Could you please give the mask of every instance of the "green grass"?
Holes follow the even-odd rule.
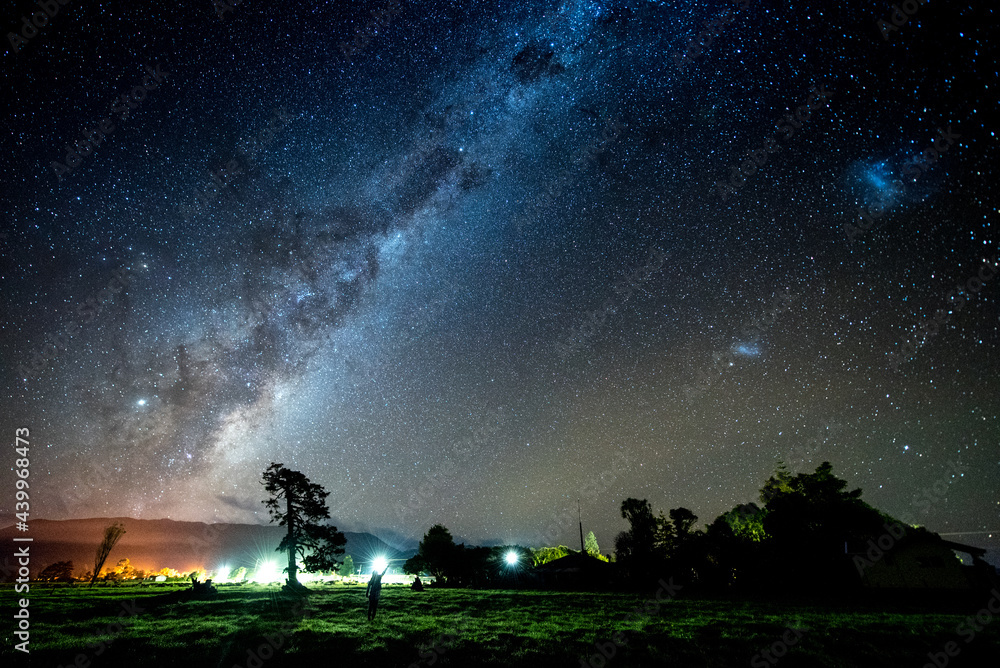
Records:
[[[990,624],[968,645],[954,631],[968,613],[934,613],[899,607],[892,609],[791,603],[682,599],[665,603],[657,614],[636,616],[631,611],[645,599],[635,594],[514,591],[430,590],[417,594],[404,587],[385,587],[377,621],[369,625],[365,618],[364,587],[316,586],[302,616],[292,611],[297,599],[281,594],[276,586],[221,587],[219,596],[210,600],[156,604],[164,593],[186,587],[48,588],[33,586],[30,593],[31,633],[31,666],[69,666],[79,654],[93,666],[178,666],[182,668],[247,666],[249,654],[288,625],[279,650],[259,665],[269,668],[338,665],[361,666],[559,666],[575,668],[619,631],[627,632],[627,645],[617,650],[607,667],[654,666],[704,667],[749,666],[755,654],[779,640],[787,627],[806,629],[800,639],[775,666],[882,666],[922,668],[929,651],[941,651],[948,640],[957,641],[963,652],[948,665],[993,666],[1000,646],[1000,619]],[[124,617],[121,633],[108,634],[123,601],[134,599],[143,610],[133,617]],[[3,656],[24,660],[24,654],[13,651],[12,619],[5,614]],[[0,594],[4,610],[16,609],[12,585],[1,585]],[[440,651],[426,649],[437,640]]]

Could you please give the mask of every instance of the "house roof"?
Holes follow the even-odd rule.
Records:
[[[935,544],[948,549],[966,553],[978,559],[983,558],[987,551],[986,549],[960,543],[943,539],[936,533],[923,531],[909,534],[902,540],[906,545],[916,545]],[[849,541],[845,547],[845,554],[865,554],[868,546],[862,545],[860,539]]]
[[[576,552],[535,567],[535,572],[546,573],[605,573],[611,568],[610,564],[583,552]]]
[[[985,555],[987,551],[986,549],[959,543],[952,541],[942,539],[943,544],[950,549],[967,553],[975,557],[981,558]]]

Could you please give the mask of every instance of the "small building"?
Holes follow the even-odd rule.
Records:
[[[871,549],[877,545],[874,538],[866,547],[856,546],[849,553],[860,573],[862,587],[874,589],[905,589],[966,590],[987,587],[996,579],[995,570],[983,560],[985,549],[945,540],[936,534],[925,531],[911,532],[885,549]],[[967,555],[965,560],[970,565],[964,565],[960,554]]]
[[[576,552],[535,567],[531,572],[536,584],[544,588],[585,590],[594,589],[604,589],[609,587],[612,581],[613,573],[613,566],[584,552]]]

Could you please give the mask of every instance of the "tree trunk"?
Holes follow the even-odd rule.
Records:
[[[296,557],[297,547],[294,535],[294,522],[295,518],[292,507],[292,501],[289,494],[286,492],[288,527],[289,548],[288,551],[288,584],[293,586],[298,584],[297,580]]]

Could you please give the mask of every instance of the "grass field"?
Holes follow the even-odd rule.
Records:
[[[903,607],[816,606],[804,603],[685,599],[672,599],[651,615],[633,612],[647,598],[637,594],[517,591],[433,590],[417,593],[403,587],[386,587],[376,622],[365,621],[364,587],[318,586],[303,605],[274,586],[221,587],[216,598],[175,603],[163,595],[187,587],[47,588],[33,585],[30,594],[30,656],[14,650],[14,619],[5,611],[3,664],[57,667],[153,666],[266,668],[321,666],[562,666],[576,668],[596,654],[590,666],[714,666],[876,666],[921,668],[928,661],[927,652],[944,652],[946,642],[954,641],[960,652],[948,666],[997,666],[1000,655],[1000,623],[986,623],[970,642],[955,630],[977,607],[963,606],[946,613],[929,613]],[[13,585],[0,585],[4,611],[17,610]],[[781,657],[770,662],[759,653],[769,648]],[[595,642],[614,654],[609,660],[599,655]],[[617,648],[611,638],[619,631],[625,644]]]

